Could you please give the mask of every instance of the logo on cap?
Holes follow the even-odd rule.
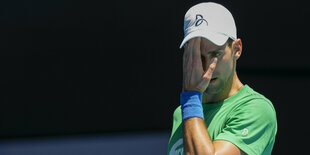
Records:
[[[205,22],[207,25],[208,27],[208,22],[205,20],[201,14],[197,14],[196,16],[196,20],[195,25],[196,27],[200,25],[205,21]]]

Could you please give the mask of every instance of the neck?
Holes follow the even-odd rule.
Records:
[[[232,96],[238,92],[243,86],[243,85],[239,79],[235,71],[233,75],[227,82],[227,83],[221,92],[217,94],[213,95],[211,95],[204,93],[203,98],[203,103],[214,103],[222,101]]]

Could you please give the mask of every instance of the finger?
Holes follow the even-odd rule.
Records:
[[[192,61],[188,61],[191,59],[191,49],[193,42],[192,38],[191,40],[187,41],[189,42],[185,44],[188,45],[184,47],[183,62],[183,69],[187,69],[186,68],[190,63]]]
[[[202,75],[204,71],[203,70],[202,62],[201,57],[201,46],[200,48],[201,42],[201,38],[199,37],[200,38],[196,38],[195,41],[194,45],[193,58],[193,63],[195,70],[199,75],[200,73],[200,77]]]
[[[194,41],[192,38],[191,40],[189,40],[187,44],[185,45],[188,45],[184,48],[183,63],[183,69],[184,69],[190,65],[191,65],[192,59],[191,61],[192,57],[192,49]]]
[[[209,84],[212,77],[212,75],[216,67],[216,66],[218,59],[217,57],[214,58],[213,59],[212,57],[211,62],[206,72],[203,76],[202,80],[198,85],[196,88],[200,91],[203,92],[206,90]]]
[[[200,60],[201,55],[200,46],[201,42],[201,38],[199,36],[198,38],[194,38],[193,48],[194,58],[197,59],[199,58]]]
[[[191,74],[192,70],[192,61],[193,63],[192,56],[192,49],[194,41],[194,40],[191,39],[188,43],[188,45],[184,48],[183,63],[183,86],[187,86],[190,82],[190,77],[192,73]]]
[[[195,39],[197,38],[193,38],[189,40],[186,44],[187,45],[186,48],[191,49],[193,46],[195,42]]]
[[[211,59],[209,66],[207,70],[203,76],[203,80],[204,79],[210,80],[212,77],[212,75],[216,67],[218,59],[219,58],[215,57]]]

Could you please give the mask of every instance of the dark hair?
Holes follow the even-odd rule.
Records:
[[[231,49],[232,43],[234,40],[230,38],[229,37],[226,43]]]

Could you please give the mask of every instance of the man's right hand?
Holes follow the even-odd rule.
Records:
[[[218,58],[216,57],[212,58],[210,62],[208,63],[206,71],[203,70],[203,66],[201,58],[201,52],[200,47],[201,39],[202,38],[198,37],[190,40],[188,42],[185,46],[183,58],[183,91],[199,91],[203,93],[207,88],[209,84],[212,77],[213,72],[216,66]]]

